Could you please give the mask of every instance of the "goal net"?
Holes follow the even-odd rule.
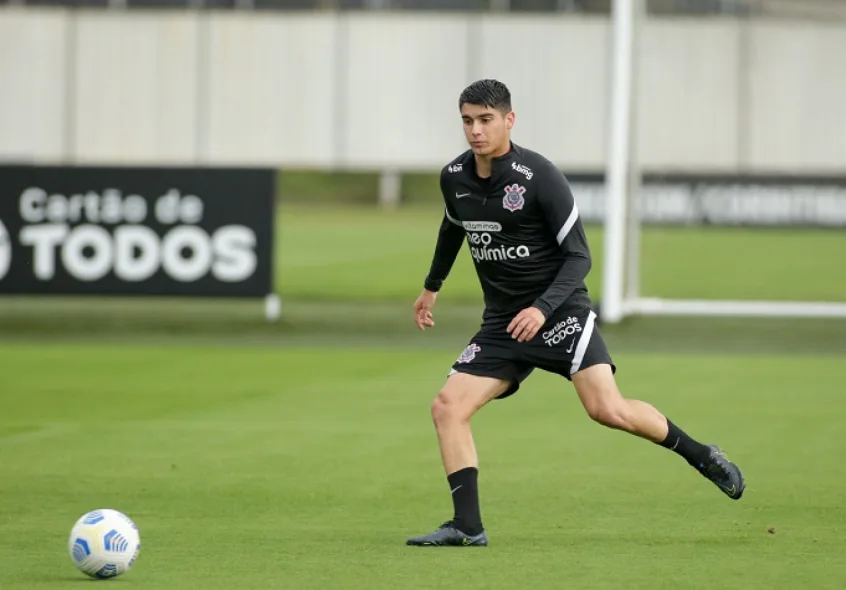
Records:
[[[601,205],[604,222],[601,315],[604,322],[615,323],[630,315],[846,317],[846,77],[839,74],[846,51],[846,4],[837,0],[704,0],[673,1],[617,0],[612,3],[607,158],[603,197],[583,199],[580,209]],[[683,4],[710,10],[711,14],[679,17],[677,10]]]

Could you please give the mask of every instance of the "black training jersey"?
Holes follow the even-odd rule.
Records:
[[[564,175],[549,161],[539,154],[512,143],[509,153],[493,160],[491,177],[483,179],[476,174],[474,154],[469,149],[442,169],[440,182],[445,204],[445,211],[431,268],[425,282],[426,289],[439,290],[450,271],[461,245],[466,239],[484,294],[485,320],[510,319],[520,310],[530,306],[538,307],[548,318],[560,305],[591,305],[584,280],[591,266],[589,249],[575,201]]]

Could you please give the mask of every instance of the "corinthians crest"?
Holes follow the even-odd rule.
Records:
[[[509,211],[514,212],[523,208],[525,201],[523,195],[526,191],[525,187],[518,185],[517,183],[505,187],[505,195],[503,198],[503,207]]]
[[[457,359],[456,363],[468,363],[474,359],[477,352],[478,352],[482,349],[474,343],[470,343]]]

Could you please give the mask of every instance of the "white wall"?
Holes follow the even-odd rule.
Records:
[[[129,19],[118,12],[89,12],[76,19],[74,57],[72,75],[72,136],[70,158],[88,163],[119,161],[131,163],[160,162],[191,162],[195,154],[195,140],[197,89],[197,23],[195,18],[187,14],[140,13]]]
[[[72,118],[67,113],[67,96],[69,87],[67,78],[68,62],[66,55],[69,31],[67,21],[61,13],[30,13],[15,11],[0,11],[0,159],[54,160],[64,158],[67,152],[65,127]]]
[[[193,12],[116,12],[1,9],[0,14],[0,159],[22,161],[358,167],[438,168],[464,148],[456,97],[467,83],[482,77],[499,77],[511,87],[517,118],[514,138],[570,170],[601,170],[605,164],[609,39],[608,20],[596,17],[488,15]],[[655,170],[801,172],[844,173],[846,159],[846,23],[765,22],[728,19],[650,19],[640,32],[637,103],[638,155],[645,168]]]
[[[200,109],[200,159],[205,162],[244,164],[277,164],[331,166],[335,158],[335,129],[337,121],[333,111],[333,97],[339,93],[335,67],[338,21],[318,15],[292,15],[285,18],[258,18],[237,13],[213,13],[209,18],[202,43],[206,49],[207,81],[203,84],[202,99],[208,106]]]
[[[789,25],[780,23],[764,23],[750,30],[748,136],[748,162],[750,167],[772,169],[795,168],[846,171],[846,25],[821,23]]]
[[[703,20],[653,21],[641,34],[637,103],[638,157],[650,168],[670,170],[734,170],[739,164],[740,111],[739,94],[740,78],[740,48],[741,26],[736,20]]]

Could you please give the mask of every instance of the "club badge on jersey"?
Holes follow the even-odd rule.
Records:
[[[527,189],[515,183],[509,186],[505,187],[505,195],[503,198],[503,207],[511,212],[515,212],[523,208],[525,201],[523,195]]]

